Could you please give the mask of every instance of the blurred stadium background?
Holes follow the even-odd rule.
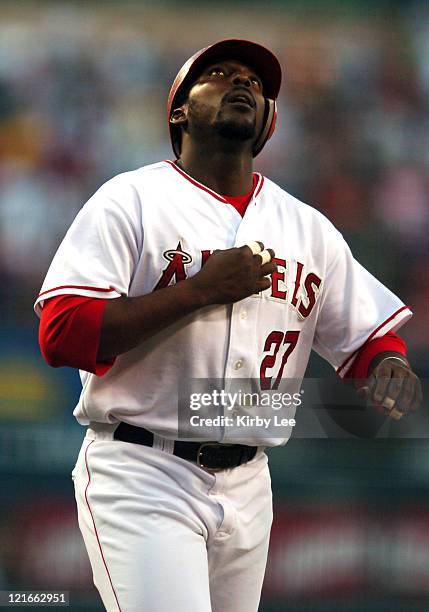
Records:
[[[76,2],[0,2],[0,293],[1,299],[0,418],[0,590],[69,589],[72,609],[101,610],[76,522],[70,474],[84,433],[71,414],[79,392],[78,376],[74,371],[49,369],[37,353],[37,321],[31,307],[54,252],[77,211],[101,183],[117,173],[172,156],[168,139],[165,103],[170,82],[185,58],[207,43],[226,37],[250,38],[273,48],[285,68],[277,132],[257,161],[256,168],[327,215],[343,232],[358,259],[410,305],[416,316],[403,330],[416,371],[427,379],[429,367],[429,7],[426,3],[382,1],[306,2],[167,3]],[[276,508],[270,556],[261,612],[351,610],[429,610],[429,469],[428,418],[409,419],[403,430],[384,424],[382,437],[374,432],[312,440],[304,435],[270,454]],[[309,370],[313,376],[328,376],[338,385],[330,368],[314,357]]]

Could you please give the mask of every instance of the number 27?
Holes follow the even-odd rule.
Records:
[[[277,331],[272,331],[265,340],[264,351],[269,353],[263,358],[260,368],[260,380],[261,390],[278,389],[283,373],[285,366],[290,355],[297,345],[300,331],[289,331],[285,332]],[[275,367],[279,351],[283,344],[287,347],[283,353],[281,364],[274,382],[272,382],[273,376],[267,376],[267,370]]]

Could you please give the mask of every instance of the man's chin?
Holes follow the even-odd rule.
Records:
[[[225,138],[233,140],[245,141],[255,139],[255,126],[254,121],[243,117],[239,119],[229,118],[224,117],[224,118],[218,120],[215,125],[218,134]]]

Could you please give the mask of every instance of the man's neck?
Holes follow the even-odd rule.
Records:
[[[183,151],[181,157],[178,161],[178,165],[188,174],[199,182],[208,187],[217,193],[224,195],[237,196],[245,195],[251,191],[253,186],[253,157],[247,152],[240,153],[219,151],[215,153],[207,146],[198,151],[194,148]]]

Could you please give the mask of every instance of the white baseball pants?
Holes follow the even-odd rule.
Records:
[[[253,460],[234,469],[210,473],[187,461],[161,450],[112,439],[115,426],[97,424],[88,430],[73,472],[79,524],[92,566],[94,583],[108,612],[257,612],[266,563],[272,516],[271,484],[265,452],[261,448]]]

